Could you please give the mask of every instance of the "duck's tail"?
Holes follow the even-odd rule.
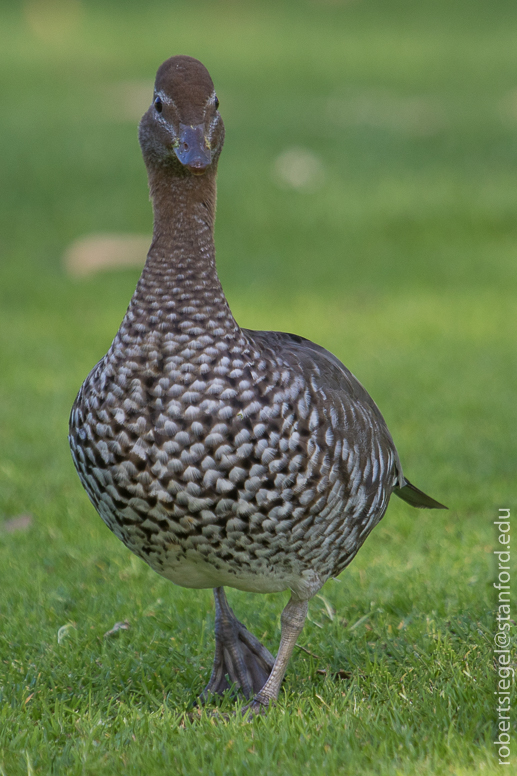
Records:
[[[394,488],[393,493],[400,498],[415,508],[432,509],[447,509],[449,508],[430,497],[410,483],[407,479],[404,478],[405,483],[403,487],[398,487]]]

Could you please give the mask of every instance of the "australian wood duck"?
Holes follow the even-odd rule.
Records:
[[[74,462],[88,496],[106,524],[124,544],[159,573],[180,586],[214,589],[216,611],[214,667],[202,699],[236,684],[251,701],[247,709],[261,711],[276,699],[290,657],[305,620],[309,599],[348,565],[385,512],[392,492],[418,508],[444,508],[406,481],[392,437],[378,408],[358,381],[334,355],[308,340],[292,334],[241,329],[230,311],[216,271],[213,235],[216,199],[216,170],[224,139],[224,127],[211,77],[199,60],[179,55],[164,62],[157,72],[153,102],[140,123],[139,138],[148,173],[154,209],[154,232],[147,260],[127,312],[109,350],[82,384],[71,413],[69,438]],[[236,618],[225,598],[223,586],[259,593],[292,591],[281,618],[281,642],[276,660]]]

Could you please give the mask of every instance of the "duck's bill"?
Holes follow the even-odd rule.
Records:
[[[207,145],[205,137],[203,124],[195,125],[180,125],[179,145],[174,150],[179,161],[194,174],[199,175],[204,173],[211,163],[211,152]]]

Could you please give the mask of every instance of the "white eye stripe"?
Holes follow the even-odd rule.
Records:
[[[210,104],[214,104],[219,101],[218,100],[215,89],[208,98],[205,104],[205,110]]]
[[[172,105],[177,111],[177,107],[173,99],[162,90],[154,92],[153,103],[159,97],[163,104],[170,106]]]
[[[168,120],[163,115],[161,111],[155,114],[155,120],[165,128],[173,143],[177,137],[177,132]],[[173,106],[177,112],[177,107],[173,99],[162,90],[154,91],[153,102],[153,106],[158,97],[162,103],[168,106]]]

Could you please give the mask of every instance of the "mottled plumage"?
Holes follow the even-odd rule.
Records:
[[[158,70],[154,101],[140,124],[140,141],[148,170],[155,215],[153,240],[145,267],[127,313],[108,353],[86,378],[71,412],[70,441],[75,465],[89,497],[108,527],[134,552],[159,573],[179,585],[196,588],[228,586],[254,592],[292,591],[292,599],[283,616],[283,638],[276,667],[263,688],[274,659],[235,619],[220,590],[216,590],[218,626],[215,668],[207,692],[222,692],[232,680],[249,696],[256,692],[253,711],[275,698],[294,642],[303,624],[307,600],[348,564],[384,514],[392,491],[420,506],[441,507],[405,481],[394,443],[378,408],[354,376],[330,352],[294,334],[241,330],[231,314],[216,272],[213,239],[216,167],[225,134],[210,76],[200,62],[186,57],[173,57]]]

